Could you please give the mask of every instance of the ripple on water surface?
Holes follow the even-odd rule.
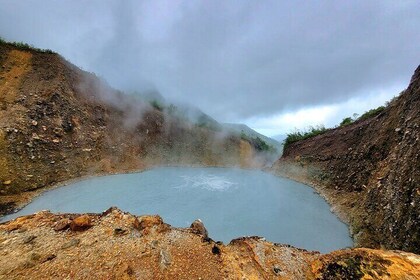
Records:
[[[263,236],[273,242],[284,243],[310,250],[325,252],[352,246],[352,241],[349,235],[348,227],[332,214],[328,204],[308,186],[260,171],[223,168],[156,168],[145,172],[98,177],[84,180],[46,192],[15,214],[7,216],[2,220],[7,220],[23,215],[46,209],[56,212],[100,212],[114,205],[123,210],[139,215],[150,214],[160,214],[168,224],[179,227],[188,227],[194,219],[201,218],[213,239],[228,242],[232,239],[242,236],[253,235]]]

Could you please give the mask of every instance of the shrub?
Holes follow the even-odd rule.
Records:
[[[298,141],[303,140],[325,133],[328,129],[327,129],[322,125],[321,125],[314,127],[310,127],[305,131],[301,131],[297,130],[293,132],[287,134],[287,136],[285,140],[284,141],[284,148],[293,143]]]
[[[347,117],[343,119],[339,126],[342,127],[350,124],[353,123],[354,120],[350,117]]]
[[[257,137],[252,139],[252,143],[256,150],[259,151],[269,151],[271,147],[263,140],[259,137]]]
[[[154,100],[150,102],[151,106],[160,111],[163,111],[164,107],[164,106],[160,104],[157,100]]]
[[[176,107],[174,104],[170,104],[167,108],[167,111],[169,115],[174,116],[175,116],[178,111],[177,105]]]
[[[358,120],[364,120],[370,118],[379,114],[385,109],[385,106],[379,106],[378,108],[367,111],[363,114],[360,116]]]
[[[266,143],[264,140],[257,136],[258,137],[251,137],[247,135],[242,131],[240,136],[242,140],[244,140],[250,143],[257,151],[261,152],[265,151],[274,152],[276,151],[276,148]]]

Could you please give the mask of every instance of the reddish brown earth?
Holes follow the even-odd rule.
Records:
[[[0,279],[235,279],[420,279],[420,256],[410,253],[365,249],[342,250],[324,255],[280,244],[274,244],[259,237],[246,237],[233,240],[227,245],[212,240],[206,236],[206,229],[197,220],[191,228],[174,228],[164,223],[159,216],[135,216],[112,208],[101,214],[67,214],[55,215],[49,212],[41,212],[34,215],[26,216],[0,225]]]
[[[356,243],[363,246],[389,248],[420,253],[420,151],[419,147],[420,133],[420,66],[415,72],[407,89],[394,100],[379,114],[373,117],[355,122],[349,125],[330,130],[323,134],[301,141],[293,143],[285,149],[282,157],[273,167],[275,172],[316,185],[318,190],[329,200],[340,215],[348,221],[352,228]]]

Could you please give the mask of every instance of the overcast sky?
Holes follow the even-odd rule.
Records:
[[[127,90],[157,89],[166,99],[191,103],[221,122],[242,122],[267,135],[283,134],[297,128],[318,124],[332,126],[340,122],[342,118],[381,105],[406,87],[413,72],[420,62],[420,1],[243,1],[178,1],[174,0],[160,1],[94,1],[0,0],[0,36],[10,41],[25,41],[38,47],[52,49],[83,69],[96,73],[118,89]]]

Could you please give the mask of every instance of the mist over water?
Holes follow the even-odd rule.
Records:
[[[204,222],[211,238],[227,243],[233,238],[256,235],[264,237],[269,241],[290,244],[297,247],[325,252],[351,246],[353,245],[347,226],[331,213],[328,204],[308,186],[283,178],[277,177],[261,171],[224,168],[172,168],[158,168],[140,173],[116,175],[92,178],[46,192],[20,211],[5,217],[3,221],[12,219],[18,216],[29,214],[45,209],[55,212],[101,212],[113,205],[137,215],[158,214],[163,217],[164,221],[176,227],[188,227],[194,220],[199,218]]]
[[[204,189],[208,191],[225,191],[239,183],[229,181],[227,178],[220,176],[209,174],[201,174],[199,175],[187,175],[179,176],[185,180],[184,184],[179,186],[179,188],[199,188]]]

